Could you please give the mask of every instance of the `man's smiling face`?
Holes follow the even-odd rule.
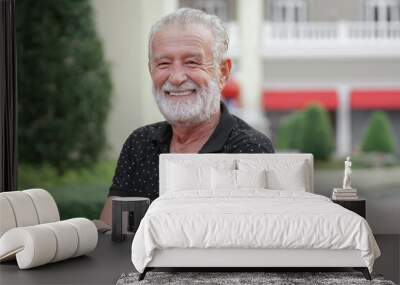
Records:
[[[149,63],[149,67],[153,83],[153,93],[161,111],[169,122],[186,122],[191,123],[204,121],[210,117],[210,113],[214,113],[219,106],[220,94],[220,87],[218,81],[218,74],[215,69],[213,53],[213,35],[208,29],[200,25],[189,25],[182,27],[174,23],[163,28],[154,35],[151,45],[151,55]]]

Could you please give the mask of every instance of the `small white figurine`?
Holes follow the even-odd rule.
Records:
[[[345,163],[344,162],[345,167],[344,174],[343,185],[343,189],[352,189],[351,184],[351,167],[352,163],[349,156],[348,158],[347,156]]]

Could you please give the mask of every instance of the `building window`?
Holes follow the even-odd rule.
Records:
[[[236,6],[235,4],[236,0],[200,0],[202,1],[194,0],[179,0],[179,7],[188,7],[198,9],[210,14],[216,15],[220,18],[225,22],[232,21],[236,20]]]
[[[266,5],[267,9],[269,8],[269,16],[270,14],[269,20],[276,22],[302,22],[307,21],[307,0],[270,0],[268,5]]]
[[[382,22],[387,22],[400,21],[400,0],[365,0],[365,21]]]

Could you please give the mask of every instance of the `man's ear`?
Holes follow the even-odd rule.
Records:
[[[219,85],[221,91],[229,78],[232,66],[232,60],[228,58],[226,59],[225,59],[221,62],[220,67],[219,74],[220,72]]]

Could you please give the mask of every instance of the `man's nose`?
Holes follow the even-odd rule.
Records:
[[[171,72],[169,76],[169,82],[174,85],[177,86],[181,85],[181,84],[187,80],[187,77],[184,69],[182,66],[175,64],[171,70]]]

